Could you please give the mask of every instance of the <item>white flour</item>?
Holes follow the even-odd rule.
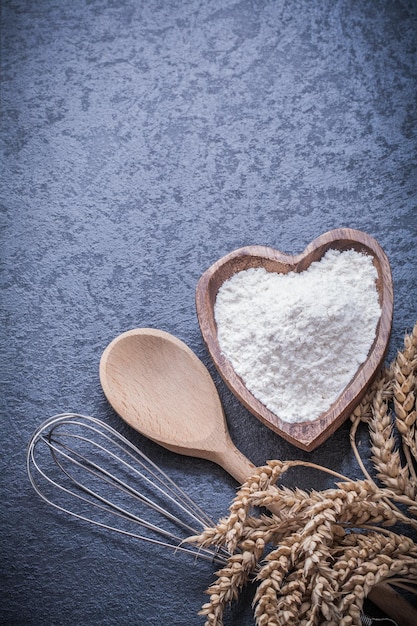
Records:
[[[283,274],[269,273],[263,268],[254,268],[239,272],[224,283],[219,290],[215,305],[215,312],[220,348],[253,395],[284,421],[294,423],[314,420],[329,408],[351,380],[359,367],[366,359],[375,337],[378,321],[381,313],[376,286],[377,273],[370,256],[351,250],[341,252],[330,249],[320,261],[315,262],[304,272]]]

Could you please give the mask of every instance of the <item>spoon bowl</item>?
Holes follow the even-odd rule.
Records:
[[[114,339],[103,352],[100,363],[100,381],[107,399],[119,416],[134,429],[173,452],[210,460],[221,466],[240,483],[244,483],[255,467],[235,446],[230,437],[220,399],[213,381],[206,367],[187,345],[167,332],[148,328],[138,328],[123,333]]]

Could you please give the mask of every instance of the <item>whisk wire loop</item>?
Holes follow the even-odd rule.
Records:
[[[145,454],[122,435],[107,425],[99,422],[96,418],[89,418],[107,430],[123,444],[122,445],[96,428],[89,424],[82,424],[78,421],[71,420],[65,423],[77,424],[99,435],[120,450],[127,456],[146,470],[151,475],[153,480],[150,479],[133,465],[128,463],[95,441],[77,435],[64,433],[68,436],[77,437],[86,441],[93,446],[98,448],[107,454],[126,466],[130,472],[136,474],[150,485],[185,511],[189,516],[193,517],[201,523],[212,525],[213,521],[172,479]],[[125,448],[127,447],[134,451],[135,455]],[[128,490],[133,490],[130,486],[126,485]],[[138,497],[145,497],[137,493]]]
[[[173,527],[194,535],[213,523],[207,515],[171,478],[139,449],[110,426],[94,417],[71,413],[64,413],[47,419],[33,433],[27,448],[27,472],[33,488],[42,499],[53,507],[78,519],[92,523],[96,526],[151,543],[192,554],[197,557],[224,563],[227,556],[226,551],[222,554],[217,550],[203,549],[187,543],[186,537],[181,537],[172,530],[156,524],[130,508],[143,507],[164,519]],[[139,526],[163,538],[163,540],[131,530],[126,524]],[[157,502],[157,498],[163,498],[163,506]],[[175,508],[175,515],[167,506]],[[146,490],[151,491],[152,497],[146,494]],[[191,525],[197,523],[198,529]],[[84,507],[89,507],[87,514]]]
[[[133,465],[129,465],[121,458],[116,456],[108,449],[106,449],[93,440],[85,440],[92,445],[102,449],[107,454],[115,458],[120,462],[128,466],[129,470],[137,474],[146,481],[154,488],[160,491],[166,497],[169,493],[173,495],[173,501],[176,505],[183,504],[185,512],[190,516],[192,511],[199,522],[208,525],[213,525],[213,520],[189,497],[187,493],[183,490],[158,466],[143,452],[122,435],[111,427],[95,417],[73,414],[62,414],[61,419],[56,422],[50,430],[49,437],[51,437],[57,426],[69,424],[81,426],[83,429],[87,429],[105,439],[146,470],[156,482],[152,482],[149,478],[139,472]],[[103,431],[107,431],[111,436],[106,435]],[[45,425],[49,425],[49,420],[46,420]],[[162,488],[158,486],[162,484]],[[80,418],[85,421],[80,421]]]
[[[91,495],[107,505],[112,506],[126,517],[145,523],[142,519],[116,505],[79,482],[62,464],[59,459],[59,455],[70,460],[76,465],[110,485],[146,504],[166,517],[193,533],[195,529],[184,522],[164,509],[147,497],[136,490],[132,487],[86,457],[62,444],[62,448],[70,450],[72,457],[67,455],[60,449],[53,444],[49,437],[48,441],[44,438],[45,443],[50,447],[53,456],[56,463],[61,469],[80,490]],[[138,474],[141,478],[149,483],[181,508],[183,508],[180,504],[174,501],[172,497],[164,493],[162,489],[147,478],[144,474],[139,472]],[[66,436],[75,438],[81,441],[87,441],[98,448],[103,451],[103,447],[82,437],[75,435],[65,433]],[[135,468],[130,465],[125,466],[133,472],[136,472]],[[193,516],[190,510],[186,512],[198,521],[202,521]],[[115,456],[109,452],[110,456]],[[81,460],[77,462],[77,458]]]
[[[72,451],[75,455],[86,461],[87,465],[83,465],[74,458],[67,455],[45,438],[42,439],[49,447],[56,463],[67,477],[83,492],[90,495],[103,505],[95,503],[95,507],[108,511],[108,507],[113,507],[115,515],[141,523],[143,526],[160,533],[172,536],[171,534],[148,522],[142,518],[130,512],[82,484],[63,466],[59,459],[58,455],[70,460],[92,474],[99,477],[104,481],[129,495],[133,495],[147,504],[185,529],[193,531],[193,528],[183,523],[179,518],[172,515],[139,493],[128,487],[124,488],[118,479],[107,472],[81,455]],[[91,502],[89,499],[74,491],[66,488],[54,482],[53,484],[62,490],[87,503]],[[42,472],[43,477],[50,482],[50,478]],[[95,467],[99,471],[94,471]]]

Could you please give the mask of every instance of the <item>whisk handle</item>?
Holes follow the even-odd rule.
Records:
[[[415,626],[417,623],[417,609],[412,605],[402,596],[397,592],[387,583],[381,583],[372,589],[368,595],[368,598],[389,617],[393,620],[400,626]]]

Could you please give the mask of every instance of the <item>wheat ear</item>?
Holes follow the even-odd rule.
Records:
[[[412,478],[415,489],[417,491],[417,475],[411,457],[412,456],[417,460],[417,352],[417,322],[410,335],[405,335],[404,342],[404,350],[398,353],[394,363],[394,378],[393,382],[394,402],[396,417],[396,426],[401,435],[405,454],[410,474]]]

